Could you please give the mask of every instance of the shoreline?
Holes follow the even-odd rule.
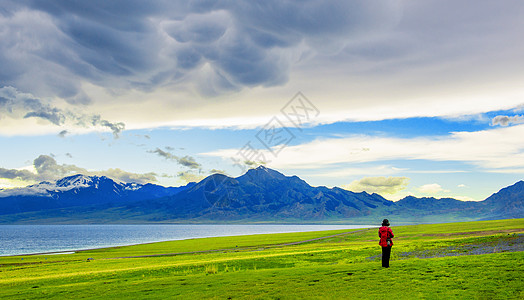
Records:
[[[226,235],[212,236],[192,237],[148,242],[128,244],[121,244],[106,246],[89,248],[75,249],[67,249],[56,251],[48,251],[32,253],[12,254],[0,255],[0,258],[19,257],[46,255],[63,255],[74,254],[87,251],[106,249],[118,247],[123,247],[154,244],[158,243],[178,241],[198,239],[217,238],[224,237],[243,236],[260,235],[283,234],[301,233],[310,232],[335,231],[336,230],[366,230],[372,228],[379,227],[374,225],[348,225],[346,226],[360,226],[357,228],[348,228],[334,229],[316,230],[296,231],[265,233],[256,233],[238,234]],[[281,224],[284,225],[307,225],[305,224]],[[318,226],[318,224],[310,224],[308,225]],[[263,224],[266,225],[278,225],[276,224]],[[228,225],[226,224],[214,224],[217,225]],[[334,224],[323,224],[328,226]],[[195,224],[184,224],[187,225],[197,225]],[[230,224],[233,225],[241,225],[239,224]],[[252,225],[250,224],[241,224],[244,225]],[[334,225],[337,226],[344,226],[342,225]],[[210,225],[209,223],[204,225]]]

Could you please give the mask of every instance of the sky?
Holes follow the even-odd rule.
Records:
[[[502,188],[524,179],[524,69],[524,6],[521,1],[331,1],[327,0],[279,1],[55,1],[3,0],[0,6],[0,188],[17,188],[78,173],[109,177],[119,181],[179,186],[217,172],[235,177],[261,164],[290,176],[295,174],[314,186],[340,187],[357,192],[374,192],[395,201],[407,196],[482,200]]]

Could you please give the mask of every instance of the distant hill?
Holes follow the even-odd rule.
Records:
[[[524,181],[519,182],[498,192],[481,202],[466,202],[448,198],[443,199],[407,197],[397,202],[390,201],[377,194],[357,193],[338,188],[313,187],[296,176],[286,176],[274,170],[261,166],[235,178],[219,174],[212,175],[199,182],[176,188],[168,188],[152,184],[118,183],[106,177],[76,175],[64,178],[54,183],[46,182],[20,189],[0,190],[0,223],[137,223],[238,222],[341,223],[375,223],[385,217],[404,223],[425,223],[512,218],[524,217]]]

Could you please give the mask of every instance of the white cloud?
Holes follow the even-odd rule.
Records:
[[[387,165],[382,165],[374,167],[350,168],[344,168],[336,170],[329,169],[329,171],[321,172],[310,175],[312,177],[328,177],[337,178],[353,176],[362,175],[366,175],[370,176],[375,175],[375,176],[384,175],[389,175],[396,174],[401,172],[409,170],[405,168],[399,168]]]
[[[524,174],[524,168],[506,167],[508,168],[504,168],[487,170],[487,172],[493,173],[497,173],[516,174]]]
[[[524,139],[520,138],[524,135],[524,124],[510,127],[503,127],[474,132],[454,132],[446,136],[432,137],[398,138],[379,137],[366,135],[357,135],[345,138],[321,138],[308,143],[287,147],[275,157],[269,151],[261,150],[265,157],[273,159],[267,165],[274,168],[282,169],[317,168],[332,167],[337,164],[348,163],[358,163],[405,159],[407,160],[451,161],[468,163],[487,171],[491,170],[501,172],[524,168]],[[203,155],[223,157],[228,160],[232,157],[236,157],[239,149],[223,149],[201,154]],[[366,148],[370,150],[354,153],[347,149]]]
[[[443,192],[449,192],[449,190],[446,190],[442,188],[439,184],[435,183],[431,184],[427,184],[420,186],[417,190],[422,193],[427,194],[435,194]]]
[[[7,189],[24,187],[28,185],[29,184],[25,181],[17,179],[14,179],[0,178],[0,189]]]
[[[460,173],[465,173],[469,171],[461,170],[451,170],[447,169],[449,170],[414,170],[410,171],[410,173],[427,174],[443,174]]]
[[[464,184],[460,184],[456,187],[463,188],[468,187]]]
[[[450,197],[452,198],[463,201],[481,201],[483,200],[479,200],[466,196],[452,196],[454,197]]]

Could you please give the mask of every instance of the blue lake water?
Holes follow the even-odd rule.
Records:
[[[0,256],[11,255],[68,251],[138,244],[163,241],[210,237],[243,235],[330,230],[375,227],[368,225],[234,225],[199,225],[193,224],[189,225],[172,224],[168,225],[0,225]]]

